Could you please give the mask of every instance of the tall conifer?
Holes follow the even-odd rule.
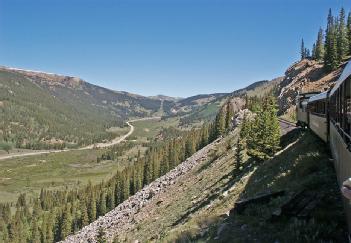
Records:
[[[339,17],[339,21],[337,29],[337,44],[338,62],[340,63],[344,60],[348,53],[349,49],[348,37],[348,33],[345,22],[345,11],[343,7],[340,11]]]

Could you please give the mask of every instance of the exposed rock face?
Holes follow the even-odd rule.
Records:
[[[243,110],[241,110],[237,112],[233,118],[233,126],[234,128],[240,125],[244,119],[245,116],[247,118],[245,119],[251,120],[254,116],[255,118],[255,114],[250,111],[251,110],[245,109]]]
[[[153,200],[155,195],[165,192],[170,185],[174,184],[176,180],[188,173],[191,170],[200,162],[202,158],[206,156],[209,150],[210,150],[221,141],[218,138],[217,140],[203,148],[165,175],[157,179],[148,185],[112,210],[105,215],[100,217],[94,222],[80,230],[77,234],[69,236],[62,242],[71,243],[82,242],[96,242],[96,238],[99,228],[103,228],[106,234],[106,239],[108,242],[112,242],[115,235],[119,233],[122,227],[124,228],[133,223],[134,215],[137,214],[140,209]]]
[[[242,110],[245,105],[245,99],[240,97],[234,97],[230,99],[230,101],[232,108],[234,112],[235,113],[240,112],[238,111]]]
[[[337,79],[340,75],[344,65],[335,71],[328,74],[324,72],[323,64],[317,62],[312,60],[305,59],[301,61],[294,64],[286,70],[284,80],[280,83],[279,87],[280,93],[278,99],[279,110],[281,114],[286,113],[288,109],[295,105],[295,100],[298,93],[317,91],[320,92],[330,89],[334,84]]]

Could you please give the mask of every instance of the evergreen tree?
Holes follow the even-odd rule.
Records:
[[[307,50],[304,43],[304,39],[301,40],[301,45],[300,50],[301,60],[305,59],[306,57],[307,59]]]
[[[330,8],[328,16],[328,22],[326,31],[325,46],[325,53],[324,60],[326,71],[330,72],[331,71],[335,70],[338,66],[339,64],[338,59],[337,36],[337,27],[335,23],[334,18]]]
[[[218,113],[215,120],[215,136],[216,138],[224,134],[225,130],[225,117],[224,110],[222,107]]]
[[[208,144],[209,140],[209,129],[207,124],[206,123],[203,127],[201,135],[201,147],[205,147]]]
[[[337,50],[338,56],[337,54],[338,59],[338,63],[341,63],[346,57],[349,51],[348,34],[348,33],[345,22],[345,11],[343,7],[340,11],[339,17],[339,21],[337,35]]]
[[[315,60],[319,61],[323,61],[324,57],[324,41],[323,30],[324,29],[320,28],[318,34],[317,40],[315,48]]]
[[[88,206],[88,211],[89,221],[90,223],[94,221],[95,221],[97,213],[96,215],[96,201],[95,196],[93,192],[91,192],[90,201],[89,199]]]
[[[130,184],[129,173],[127,172],[128,173],[124,173],[123,180],[123,201],[129,198],[130,194]]]
[[[241,140],[239,138],[236,145],[235,158],[235,163],[234,174],[236,174],[236,172],[240,170],[240,167],[243,161],[243,154],[244,146]]]
[[[38,219],[36,218],[33,220],[31,233],[32,233],[31,239],[31,243],[41,243],[40,230],[39,231],[38,221],[37,223]]]
[[[188,157],[189,157],[194,154],[196,150],[194,140],[193,141],[194,137],[192,136],[191,136],[187,138],[185,148],[185,156]]]
[[[106,198],[105,193],[101,193],[100,196],[100,198],[98,206],[98,215],[105,215],[107,211],[106,208]]]
[[[115,197],[114,193],[115,189],[113,188],[111,188],[108,190],[106,202],[107,204],[107,209],[108,211],[112,210],[115,206]]]
[[[315,60],[316,60],[316,43],[313,44],[312,53],[312,59]]]
[[[81,226],[83,227],[89,224],[89,217],[86,204],[85,200],[81,202]]]
[[[261,161],[268,159],[274,155],[279,148],[280,138],[280,128],[278,119],[277,114],[277,110],[275,100],[273,97],[267,97],[264,102],[263,109],[258,113],[250,127],[250,132],[247,137],[248,154],[257,159]]]
[[[225,126],[226,130],[230,129],[232,120],[234,114],[232,106],[230,102],[231,101],[228,101],[226,107],[226,117]]]
[[[70,209],[71,209],[71,205],[69,204],[67,204],[64,211],[62,215],[61,224],[61,232],[60,237],[62,240],[66,238],[72,231],[72,219]]]
[[[144,171],[144,183],[142,184],[146,185],[152,182],[153,170],[150,157],[150,153],[149,151],[147,155],[148,157],[146,158],[150,158],[145,162]]]
[[[53,213],[49,213],[47,219],[46,224],[47,222],[46,229],[46,235],[45,233],[46,241],[44,242],[48,243],[50,243],[54,242],[54,226],[55,214]]]

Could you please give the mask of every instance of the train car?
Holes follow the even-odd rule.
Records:
[[[308,117],[307,106],[309,98],[317,94],[320,94],[317,92],[310,92],[308,93],[299,93],[296,99],[296,112],[297,126],[306,127],[308,126]]]
[[[341,187],[344,181],[351,177],[351,62],[349,62],[334,87],[330,92],[329,97],[329,141],[332,154],[334,160],[334,164],[337,175],[339,185]],[[348,220],[349,232],[351,232],[351,206],[350,201],[345,198],[344,201],[345,212]]]
[[[308,120],[308,125],[311,130],[325,142],[328,142],[328,109],[328,92],[324,92],[309,98],[307,106]]]

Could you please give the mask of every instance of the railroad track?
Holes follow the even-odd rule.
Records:
[[[296,124],[293,123],[283,119],[279,118],[278,118],[282,134],[283,135],[288,133],[293,130],[297,128]]]
[[[279,122],[280,122],[293,127],[296,127],[296,124],[294,123],[281,118],[278,118]]]

